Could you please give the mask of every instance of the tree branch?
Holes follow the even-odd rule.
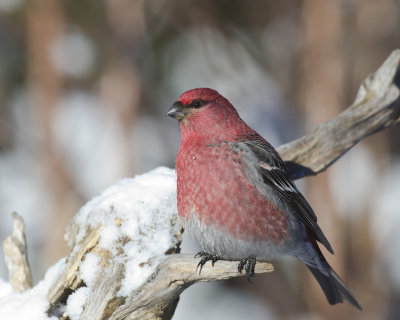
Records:
[[[279,147],[278,151],[287,164],[289,171],[294,179],[317,174],[325,170],[359,141],[374,133],[399,123],[400,109],[400,49],[393,51],[380,68],[373,74],[367,77],[359,89],[357,96],[353,104],[335,118],[320,125],[310,133],[294,141]]]
[[[179,299],[179,295],[188,287],[197,282],[224,280],[231,278],[245,275],[245,273],[239,273],[237,269],[237,262],[227,261],[217,261],[213,268],[210,263],[205,264],[200,273],[196,272],[197,268],[198,259],[194,259],[192,255],[173,255],[164,259],[158,266],[152,277],[152,281],[148,281],[139,288],[133,292],[123,305],[116,309],[109,320],[128,319],[170,319],[174,312],[175,306]],[[264,273],[273,271],[273,266],[266,262],[257,262],[255,269],[255,273]]]
[[[27,255],[27,250],[24,221],[22,217],[15,212],[12,213],[13,222],[13,231],[12,235],[6,238],[3,243],[4,254],[9,273],[10,284],[15,291],[22,292],[32,287],[33,283]]]

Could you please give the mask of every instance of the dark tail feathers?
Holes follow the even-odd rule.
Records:
[[[308,266],[308,267],[319,283],[326,296],[328,302],[332,305],[339,303],[343,303],[343,300],[346,300],[352,305],[360,310],[362,310],[361,306],[354,297],[350,291],[343,282],[337,274],[330,267],[329,270],[330,275],[328,276],[325,275],[316,268]]]

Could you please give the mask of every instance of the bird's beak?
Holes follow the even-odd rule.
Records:
[[[185,112],[183,105],[180,101],[176,101],[168,111],[167,114],[167,116],[177,119],[179,121],[183,119],[187,116],[187,112]]]

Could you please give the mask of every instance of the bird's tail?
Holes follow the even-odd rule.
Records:
[[[349,290],[344,283],[331,267],[329,265],[329,274],[328,276],[323,273],[316,268],[308,265],[307,266],[310,270],[320,285],[326,296],[328,302],[332,305],[343,302],[343,300],[346,300],[352,305],[362,311],[361,305],[357,301]]]

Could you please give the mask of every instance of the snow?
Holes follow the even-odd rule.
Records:
[[[97,266],[99,265],[100,261],[100,257],[96,254],[92,252],[88,252],[85,256],[84,260],[80,265],[79,269],[81,278],[84,279],[87,286],[92,287],[96,278],[98,274],[98,270]]]
[[[119,181],[105,190],[82,207],[75,217],[67,231],[66,238],[70,244],[75,243],[72,254],[78,249],[89,227],[95,229],[99,227],[99,244],[98,251],[107,250],[111,253],[114,263],[124,263],[126,270],[118,296],[127,296],[138,287],[154,272],[155,268],[168,250],[178,245],[181,227],[177,219],[176,194],[176,175],[174,170],[165,167],[161,167],[133,178],[127,178]],[[9,283],[0,279],[0,315],[2,320],[15,319],[57,319],[46,316],[48,305],[46,295],[49,289],[65,268],[65,259],[63,259],[47,271],[45,279],[30,290],[23,293],[14,292]],[[101,262],[100,258],[94,251],[86,254],[84,259],[79,268],[80,275],[85,284],[68,297],[67,303],[62,311],[66,311],[72,320],[80,319],[85,301],[90,298],[95,281],[99,278]]]
[[[0,299],[5,296],[9,295],[13,290],[10,284],[2,279],[0,277]]]
[[[46,320],[50,319],[55,320],[55,317],[49,317],[46,315],[46,311],[49,305],[46,296],[48,291],[65,267],[65,260],[64,258],[48,269],[44,279],[33,288],[22,293],[14,292],[10,284],[1,279],[0,280],[0,315],[2,320],[29,320],[33,319],[38,320]]]
[[[123,281],[118,295],[125,296],[141,285],[150,274],[154,271],[158,261],[157,259],[148,260],[156,256],[161,256],[178,242],[176,235],[181,225],[177,222],[176,191],[176,175],[174,170],[165,167],[161,167],[136,177],[123,179],[102,192],[100,196],[96,197],[83,206],[74,219],[76,226],[90,226],[93,230],[101,225],[99,242],[100,248],[111,252],[113,257],[125,265],[127,276]],[[91,287],[98,272],[98,261],[94,253],[85,258],[81,270],[81,276],[87,286]],[[74,242],[79,243],[86,234],[86,228],[81,227]],[[75,246],[76,251],[80,246]]]
[[[83,306],[88,299],[90,295],[91,290],[87,287],[81,287],[68,297],[66,311],[69,316],[70,320],[78,320],[82,317],[81,316],[83,310]]]

